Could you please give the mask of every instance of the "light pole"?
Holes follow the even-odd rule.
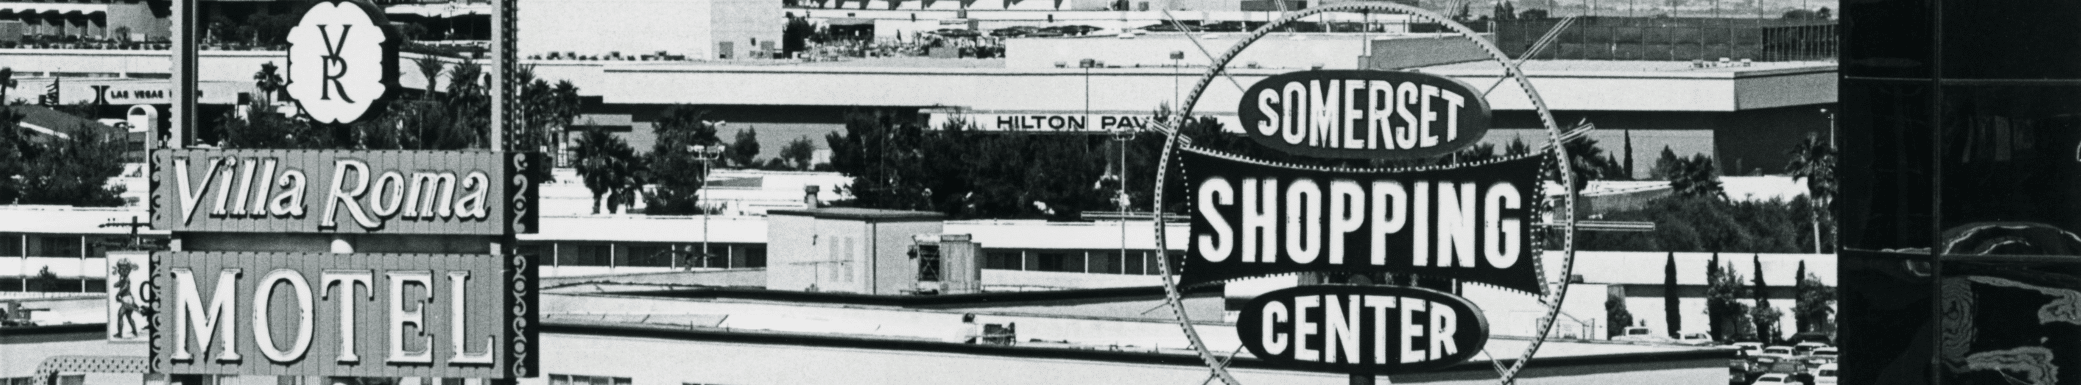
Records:
[[[1179,93],[1179,80],[1184,53],[1180,50],[1170,52],[1169,57],[1174,61],[1173,69],[1174,97],[1171,104],[1176,109],[1179,104],[1181,96]]]
[[[1083,117],[1086,125],[1090,125],[1090,92],[1089,77],[1091,68],[1098,65],[1095,59],[1081,59],[1079,65],[1084,71],[1084,110]]]
[[[712,256],[709,249],[709,218],[711,213],[701,204],[705,199],[706,182],[709,177],[712,161],[722,155],[727,148],[726,145],[719,144],[711,146],[693,145],[687,147],[701,163],[702,167],[700,189],[697,190],[696,200],[696,209],[702,214],[702,261],[705,265]]]

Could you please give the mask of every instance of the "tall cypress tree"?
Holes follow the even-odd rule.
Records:
[[[1668,334],[1673,338],[1678,338],[1681,325],[1681,315],[1679,299],[1677,292],[1679,288],[1677,277],[1677,270],[1673,252],[1669,252],[1665,267],[1664,306],[1665,319]]]
[[[1637,177],[1635,173],[1633,150],[1633,146],[1630,134],[1630,126],[1622,132],[1624,132],[1624,139],[1623,150],[1624,154],[1623,167],[1627,181]]]
[[[1714,337],[1722,341],[1732,341],[1731,335],[1727,333],[1725,321],[1729,315],[1720,299],[1713,296],[1714,292],[1711,288],[1719,283],[1721,274],[1720,267],[1720,259],[1716,251],[1714,252],[1708,265],[1707,280],[1708,291],[1707,300],[1707,311],[1709,330]]]
[[[1793,309],[1795,314],[1796,330],[1799,332],[1806,332],[1811,330],[1812,322],[1804,310],[1798,304],[1804,301],[1810,288],[1806,279],[1806,265],[1804,260],[1800,260],[1795,277],[1795,303]]]
[[[1752,255],[1753,271],[1753,292],[1755,304],[1752,313],[1752,318],[1759,341],[1766,343],[1774,343],[1780,335],[1775,331],[1777,319],[1769,316],[1776,313],[1772,311],[1767,300],[1767,286],[1764,276],[1764,270],[1760,263],[1760,255]]]

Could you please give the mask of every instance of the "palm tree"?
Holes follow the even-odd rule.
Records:
[[[629,188],[629,183],[637,181],[633,151],[624,141],[601,130],[587,130],[581,137],[574,150],[577,164],[576,170],[593,197],[593,214],[599,214],[603,196],[616,200],[623,199]],[[617,203],[610,200],[610,212],[614,211],[613,206]]]
[[[284,79],[278,72],[278,67],[270,61],[263,64],[260,71],[256,72],[253,76],[255,82],[255,86],[261,91],[261,101],[266,104],[272,105],[276,92],[283,88]]]
[[[1702,154],[1694,154],[1690,159],[1677,158],[1676,170],[1669,175],[1669,180],[1674,193],[1685,196],[1706,196],[1715,197],[1724,195],[1724,188],[1718,179],[1719,175],[1713,159]]]
[[[1834,172],[1835,158],[1835,150],[1832,145],[1815,134],[1809,134],[1805,139],[1795,145],[1789,152],[1791,158],[1786,167],[1787,173],[1794,178],[1803,179],[1809,194],[1814,222],[1815,252],[1822,253],[1821,224],[1825,210],[1832,204],[1832,199],[1836,192],[1836,185]]]
[[[426,77],[427,83],[422,99],[430,99],[434,96],[439,75],[445,68],[445,64],[437,58],[433,56],[424,56],[414,61],[421,76]]]

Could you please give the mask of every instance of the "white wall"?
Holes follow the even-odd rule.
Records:
[[[811,245],[814,218],[796,215],[775,215],[768,217],[768,260],[766,288],[776,290],[803,290],[817,282],[815,266],[805,263],[822,259],[823,253],[817,250],[817,245]]]
[[[711,17],[712,39],[717,42],[734,42],[735,51],[729,55],[733,58],[742,58],[768,41],[777,49],[781,48],[781,34],[785,18],[778,1],[760,0],[708,0],[711,4]]]
[[[1055,68],[1055,62],[1063,62],[1074,69],[1082,58],[1097,59],[1110,66],[1171,66],[1170,52],[1185,51],[1184,59],[1177,62],[1193,68],[1183,69],[1184,73],[1193,75],[1187,86],[1201,74],[1211,62],[1192,41],[1177,35],[1156,35],[1130,39],[1108,38],[1063,39],[1057,38],[1011,39],[1006,41],[1006,67],[1014,69]],[[1267,68],[1309,68],[1315,64],[1321,64],[1327,69],[1355,69],[1365,41],[1355,35],[1341,34],[1332,37],[1324,34],[1275,34],[1259,40],[1232,61],[1232,66],[1241,66],[1253,62]],[[1227,50],[1248,35],[1242,33],[1203,34],[1199,39],[1200,44],[1217,53]]]
[[[603,55],[618,51],[624,56],[648,54],[661,50],[694,58],[713,58],[711,1],[703,0],[530,0],[525,6],[519,7],[520,56],[545,55],[549,52],[575,52],[580,55]]]
[[[1026,289],[1106,288],[1119,287],[1144,287],[1161,285],[1161,275],[1131,275],[1030,271],[983,269],[983,285],[987,290]]]

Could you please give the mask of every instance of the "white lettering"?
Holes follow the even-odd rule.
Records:
[[[1323,214],[1322,193],[1318,185],[1312,179],[1301,178],[1294,181],[1288,188],[1285,197],[1287,203],[1285,217],[1285,249],[1289,256],[1295,263],[1306,264],[1314,262],[1322,250]],[[1271,262],[1277,259],[1268,258]]]
[[[476,364],[489,365],[493,363],[493,357],[492,352],[496,345],[497,334],[488,335],[481,353],[473,354],[467,353],[466,312],[466,292],[465,288],[469,273],[465,271],[450,271],[448,275],[451,286],[451,316],[448,320],[451,326],[451,341],[455,353],[447,360],[451,364]]]
[[[237,362],[242,358],[237,351],[236,337],[237,329],[235,321],[227,322],[235,311],[236,291],[235,284],[241,273],[241,269],[231,268],[223,269],[217,278],[214,292],[208,306],[204,306],[195,281],[194,273],[190,268],[179,267],[169,270],[173,276],[177,298],[173,302],[175,307],[173,315],[174,341],[172,359],[176,361],[192,361],[194,354],[188,349],[189,333],[193,332],[195,339],[201,346],[201,353],[206,356],[213,336],[222,336],[222,347],[217,358],[219,362]]]
[[[373,301],[376,297],[372,285],[372,272],[365,270],[327,270],[321,277],[322,299],[325,292],[329,293],[332,287],[338,287],[340,308],[340,350],[337,361],[343,363],[351,363],[360,362],[355,348],[358,341],[355,337],[356,319],[355,303],[360,301],[361,296],[356,296],[354,287],[358,285],[366,289],[367,300]]]
[[[1200,205],[1199,212],[1211,225],[1214,234],[1199,234],[1197,244],[1200,254],[1209,262],[1223,262],[1230,256],[1234,242],[1230,225],[1219,211],[1217,206],[1227,206],[1233,204],[1234,194],[1227,180],[1217,176],[1208,179],[1200,184],[1198,201]]]
[[[279,217],[285,216],[296,217],[303,217],[305,213],[306,178],[304,173],[298,170],[291,169],[286,171],[280,178],[276,185],[287,188],[274,198],[269,209],[271,215]]]
[[[1323,362],[1360,363],[1360,335],[1362,324],[1362,312],[1361,298],[1354,296],[1349,301],[1340,301],[1340,295],[1324,295],[1322,299],[1325,313]],[[1339,303],[1348,302],[1348,308]]]
[[[487,208],[488,202],[486,196],[491,187],[487,176],[482,172],[473,171],[467,176],[462,185],[463,190],[467,192],[463,197],[455,202],[454,212],[457,219],[488,219]]]
[[[1437,200],[1437,260],[1437,267],[1477,267],[1476,262],[1477,256],[1475,239],[1477,220],[1476,184],[1472,182],[1461,184],[1449,182],[1439,182]]]
[[[327,208],[321,222],[321,228],[336,228],[336,209],[343,203],[347,206],[347,211],[362,228],[375,228],[380,225],[364,213],[357,199],[366,192],[373,177],[369,172],[366,164],[360,161],[343,159],[335,161],[335,168],[327,202]],[[360,176],[359,182],[354,183],[352,192],[340,190],[345,184],[348,171],[353,171]]]
[[[425,308],[433,302],[433,290],[431,272],[423,271],[386,273],[389,283],[389,326],[388,330],[389,352],[386,362],[393,363],[432,363],[432,336],[428,334],[424,318]],[[407,301],[404,294],[407,283],[413,283],[425,290],[425,298]],[[415,329],[417,338],[413,339],[424,349],[417,351],[408,350],[405,331],[408,326]]]
[[[253,299],[253,326],[255,339],[261,351],[272,362],[288,362],[300,359],[308,349],[312,341],[314,326],[313,304],[309,286],[301,274],[293,270],[280,269],[272,271],[260,280]],[[298,324],[297,332],[288,349],[280,349],[273,340],[271,321],[271,299],[275,286],[280,282],[285,282],[289,284],[298,302]]]
[[[1286,350],[1289,339],[1278,330],[1277,326],[1286,322],[1289,315],[1284,303],[1277,301],[1269,301],[1264,305],[1261,326],[1262,331],[1260,335],[1261,345],[1268,353],[1277,354]]]
[[[1501,269],[1512,267],[1518,261],[1520,248],[1518,235],[1522,233],[1522,221],[1514,217],[1502,217],[1501,212],[1507,209],[1519,209],[1521,198],[1515,186],[1508,181],[1500,181],[1490,186],[1484,200],[1486,206],[1484,216],[1484,248],[1487,261],[1492,268]]]
[[[1241,258],[1240,262],[1276,262],[1277,250],[1278,182],[1273,179],[1245,178],[1242,184],[1242,205]]]
[[[222,159],[210,159],[203,178],[200,182],[191,185],[199,185],[199,189],[191,188],[189,165],[189,158],[174,158],[174,162],[176,186],[179,192],[184,224],[192,222],[192,215],[199,206],[199,202],[203,195],[207,193],[207,184],[210,180],[215,179],[222,164]]]
[[[1331,181],[1329,194],[1330,208],[1329,217],[1330,223],[1327,242],[1329,265],[1342,265],[1346,257],[1346,245],[1345,238],[1349,233],[1357,231],[1365,222],[1365,194],[1362,187],[1355,181],[1347,179],[1339,179]]]
[[[1399,309],[1399,318],[1402,326],[1402,332],[1399,339],[1400,347],[1398,352],[1402,363],[1414,363],[1425,359],[1425,354],[1420,345],[1414,343],[1414,338],[1424,335],[1425,326],[1414,321],[1421,320],[1414,315],[1427,305],[1426,301],[1412,298],[1402,297]]]
[[[1407,222],[1409,209],[1407,191],[1400,182],[1391,180],[1380,180],[1372,182],[1371,241],[1371,264],[1384,267],[1387,263],[1387,236],[1401,231]]]
[[[1294,322],[1296,331],[1293,340],[1294,352],[1295,359],[1303,361],[1323,361],[1320,350],[1309,349],[1307,343],[1312,335],[1318,335],[1321,331],[1317,323],[1309,322],[1307,316],[1311,309],[1320,308],[1320,296],[1302,296],[1295,299]]]
[[[1338,130],[1341,125],[1339,114],[1341,113],[1340,80],[1328,80],[1325,86],[1321,80],[1313,80],[1309,82],[1310,94],[1310,119],[1308,145],[1323,147],[1342,147],[1337,141],[1339,137]]]

